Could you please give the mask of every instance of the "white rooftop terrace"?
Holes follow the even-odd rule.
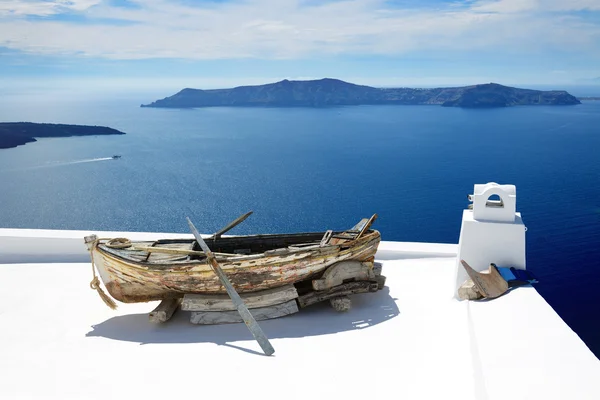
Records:
[[[259,322],[276,350],[275,356],[265,357],[244,324],[200,326],[190,324],[184,312],[179,311],[168,324],[156,325],[149,322],[147,314],[157,303],[119,304],[118,311],[109,310],[88,285],[93,273],[82,238],[94,232],[103,237],[127,237],[133,240],[184,237],[192,235],[147,233],[28,230],[0,229],[0,399],[173,399],[207,397],[250,399],[330,398],[358,399],[373,398],[421,399],[600,399],[600,361],[532,287],[520,287],[497,299],[481,302],[458,301],[454,298],[458,245],[382,242],[376,257],[387,279],[385,290],[353,296],[353,309],[340,315],[324,304],[314,305],[288,317]]]

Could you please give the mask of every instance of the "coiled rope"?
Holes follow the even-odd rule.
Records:
[[[90,287],[92,290],[96,290],[100,297],[104,302],[107,306],[114,310],[117,309],[117,305],[113,299],[101,288],[100,281],[96,273],[96,268],[93,255],[93,251],[101,240],[109,240],[105,245],[110,248],[127,248],[131,246],[131,241],[125,238],[103,239],[98,238],[91,243],[90,248],[90,255],[93,275],[93,279],[90,283]]]
[[[121,249],[131,247],[132,245],[130,240],[126,238],[114,238],[105,243],[105,246],[110,248]]]

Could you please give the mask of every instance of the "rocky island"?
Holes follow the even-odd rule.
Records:
[[[100,126],[71,125],[63,124],[36,123],[26,122],[6,122],[0,124],[0,149],[11,148],[31,142],[35,142],[37,138],[59,137],[82,136],[109,135],[122,135],[126,133],[111,128]]]
[[[542,91],[509,87],[494,83],[461,87],[424,89],[410,88],[380,88],[358,85],[331,78],[319,79],[321,80],[298,81],[285,80],[270,84],[254,86],[244,86],[227,89],[202,90],[186,88],[171,96],[140,107],[175,108],[188,108],[222,106],[258,106],[281,107],[322,107],[348,105],[438,105],[450,107],[481,108],[523,105],[569,105],[580,104],[579,100],[565,91]]]

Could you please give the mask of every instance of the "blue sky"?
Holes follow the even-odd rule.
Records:
[[[571,84],[600,76],[600,0],[473,0],[469,1],[403,0],[320,1],[316,0],[168,0],[1,0],[0,5],[0,85],[67,83],[110,86],[201,87],[206,88],[265,83],[276,80],[333,77],[376,86],[425,86],[497,82],[507,84]]]

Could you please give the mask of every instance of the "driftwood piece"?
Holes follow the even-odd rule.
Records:
[[[374,272],[375,276],[378,276],[382,274],[382,270],[383,266],[382,263],[378,262],[374,262],[373,265],[373,274]]]
[[[193,311],[190,318],[190,322],[194,324],[207,325],[215,324],[236,323],[244,322],[240,315],[237,311]],[[255,308],[249,310],[255,320],[266,320],[286,316],[298,312],[298,308],[296,300],[291,300],[284,303],[273,305],[267,307]]]
[[[378,290],[378,285],[376,282],[364,281],[357,281],[344,284],[337,286],[325,291],[311,292],[298,297],[298,303],[302,309],[303,308],[316,303],[333,298],[343,296],[347,296],[353,294],[370,292],[374,292]]]
[[[365,263],[358,261],[343,261],[333,265],[326,270],[320,279],[314,280],[312,282],[312,286],[314,290],[319,291],[327,290],[340,285],[351,279],[356,281],[375,280],[375,275],[372,269]]]
[[[335,311],[340,312],[346,312],[350,310],[352,305],[351,299],[347,296],[341,296],[339,297],[332,298],[329,300],[330,304]]]
[[[459,287],[458,292],[458,297],[462,300],[475,300],[483,298],[483,295],[478,291],[476,286],[472,279],[469,279]]]
[[[472,269],[466,261],[460,260],[467,273],[474,283],[480,293],[486,298],[496,298],[508,291],[508,282],[502,277],[494,266],[490,266],[488,270],[481,273]]]
[[[382,275],[383,264],[379,262],[374,262],[373,265],[373,272],[375,276],[375,280],[378,284],[378,290],[382,290],[385,287],[386,277]]]
[[[286,285],[281,287],[272,289],[249,293],[244,293],[240,295],[246,305],[249,309],[265,307],[286,302],[294,299],[298,297],[298,293],[293,285]],[[233,311],[237,310],[229,296],[217,294],[213,295],[203,294],[186,294],[183,299],[182,310],[189,311]]]
[[[160,303],[153,311],[149,313],[149,320],[154,323],[163,323],[169,320],[176,311],[180,304],[181,304],[182,298],[170,298],[162,300]]]
[[[377,281],[378,286],[378,290],[382,290],[385,287],[386,277],[382,275],[377,275],[375,278],[376,283]]]

